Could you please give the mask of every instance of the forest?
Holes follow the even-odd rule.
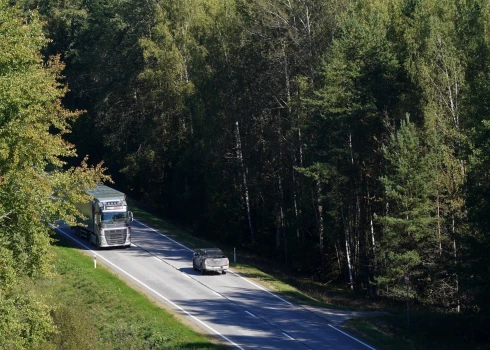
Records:
[[[56,219],[72,220],[77,213],[71,203],[83,197],[79,184],[89,185],[112,178],[114,185],[138,201],[179,222],[196,235],[231,244],[286,264],[291,270],[324,281],[334,281],[370,297],[405,298],[405,276],[410,280],[410,297],[425,306],[443,312],[476,314],[486,320],[490,315],[490,85],[490,1],[481,0],[0,0],[0,266],[0,293],[11,297],[0,298],[0,310],[14,307],[8,301],[19,298],[42,315],[44,306],[16,291],[13,282],[45,273],[49,262],[49,223]],[[37,327],[40,335],[50,323],[42,319]],[[35,210],[40,204],[46,207],[45,213]]]

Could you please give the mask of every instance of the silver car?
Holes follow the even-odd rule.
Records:
[[[223,253],[220,249],[216,248],[205,248],[201,249],[195,249],[193,256],[193,270],[200,270],[201,274],[203,274],[207,271],[216,271],[225,274],[227,269],[229,268],[229,260]]]

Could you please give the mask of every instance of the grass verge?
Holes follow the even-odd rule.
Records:
[[[216,340],[199,333],[128,285],[101,265],[94,269],[92,258],[70,246],[69,242],[62,241],[63,245],[53,246],[56,257],[54,277],[43,279],[37,283],[37,287],[50,301],[56,308],[52,315],[59,331],[43,349],[198,349],[228,349],[228,347],[218,344]]]

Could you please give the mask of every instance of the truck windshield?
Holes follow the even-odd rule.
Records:
[[[101,213],[101,222],[105,222],[126,221],[128,217],[127,214],[127,212],[105,212]]]

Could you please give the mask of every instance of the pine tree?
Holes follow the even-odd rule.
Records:
[[[403,276],[409,275],[416,290],[422,286],[426,277],[427,267],[433,265],[437,244],[436,227],[437,221],[433,199],[436,193],[435,170],[431,155],[427,150],[427,146],[422,143],[420,133],[410,121],[407,115],[406,121],[402,121],[399,129],[392,132],[386,144],[381,147],[386,166],[384,174],[380,179],[385,191],[384,197],[385,213],[377,215],[377,220],[383,224],[383,231],[381,236],[378,240],[377,255],[377,277],[380,293],[390,296],[396,295],[400,296],[404,291]]]

